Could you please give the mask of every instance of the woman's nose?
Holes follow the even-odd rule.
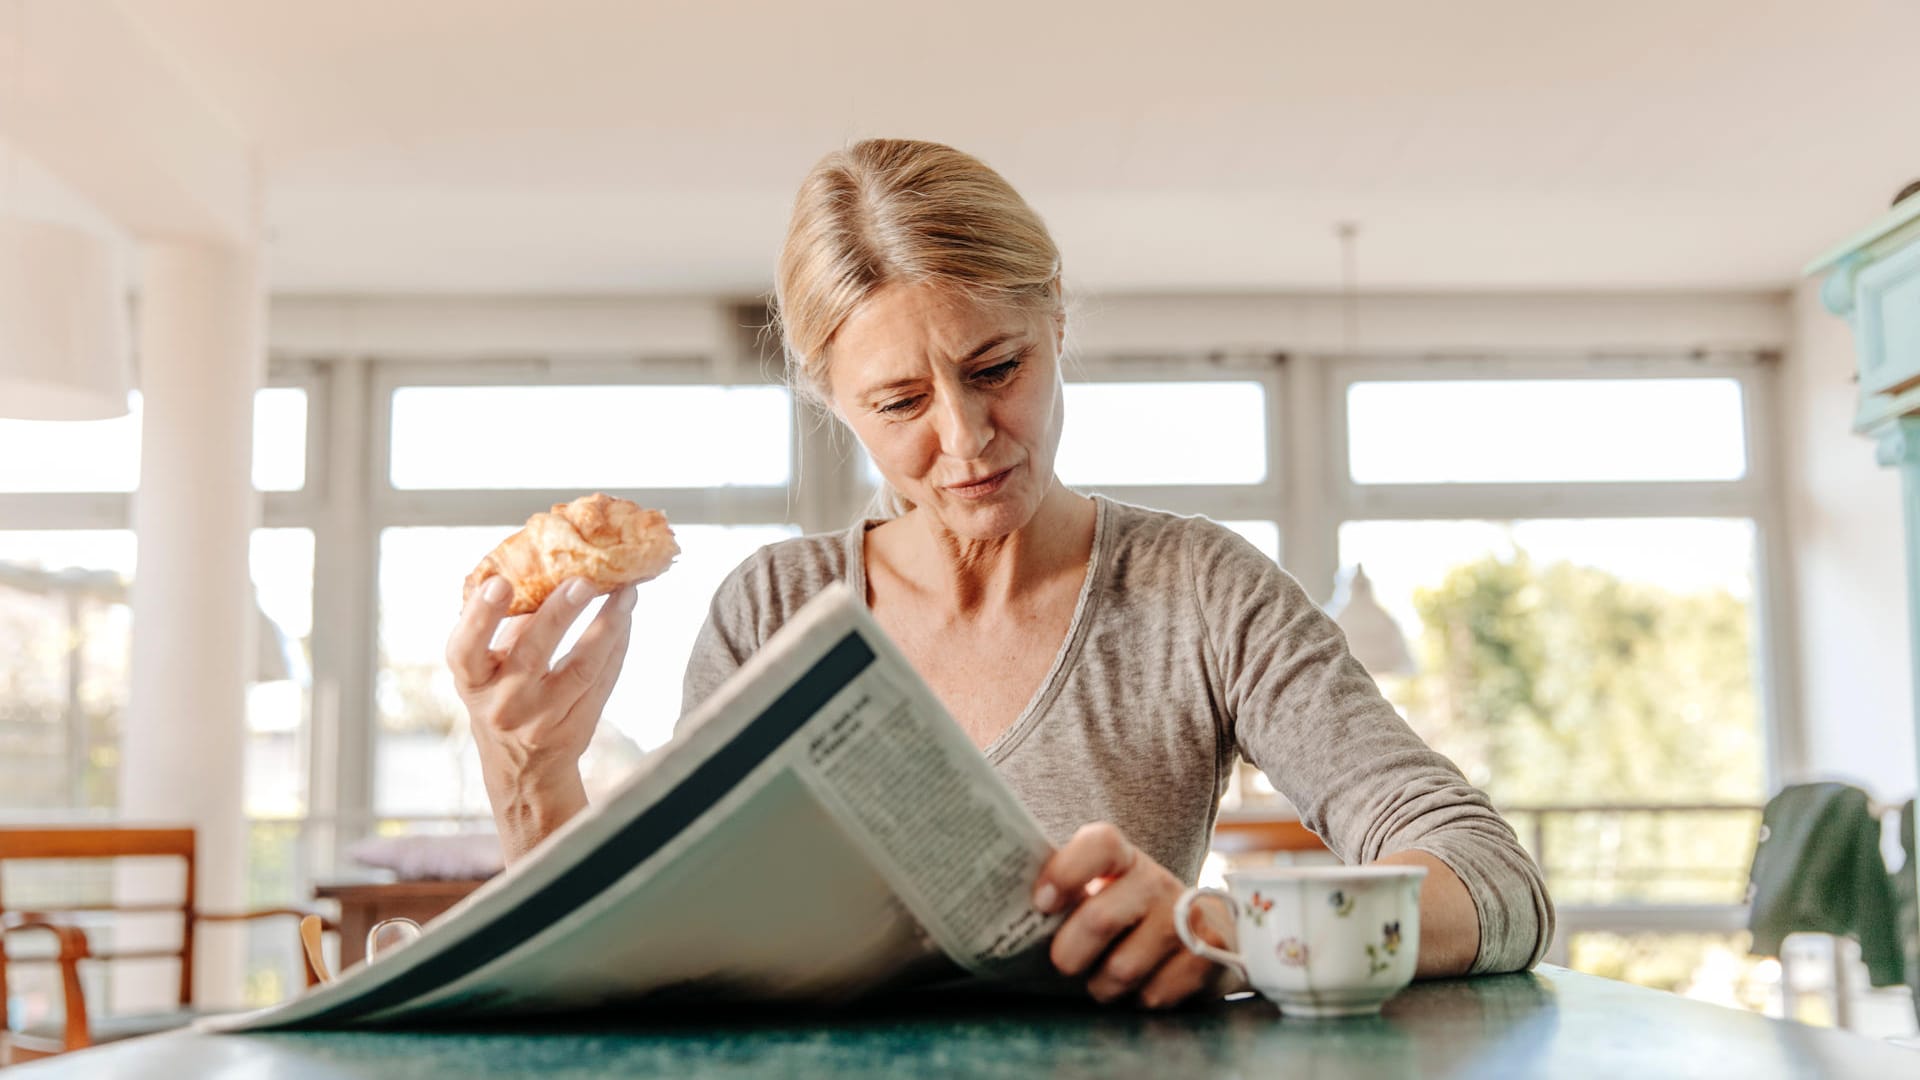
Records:
[[[963,393],[949,396],[936,408],[935,423],[943,454],[964,460],[976,458],[987,448],[994,436],[994,431],[986,404],[970,395]]]

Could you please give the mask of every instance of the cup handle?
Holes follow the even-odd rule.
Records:
[[[1237,921],[1239,912],[1237,902],[1228,892],[1216,888],[1187,888],[1175,903],[1173,914],[1176,931],[1183,945],[1194,954],[1235,969],[1245,978],[1248,974],[1246,963],[1239,954],[1211,945],[1195,936],[1190,925],[1192,904],[1202,896],[1213,896],[1225,902],[1233,918]]]
[[[381,955],[411,942],[421,936],[423,929],[417,921],[404,917],[391,917],[375,923],[367,932],[365,946],[365,956],[368,963],[380,958]]]

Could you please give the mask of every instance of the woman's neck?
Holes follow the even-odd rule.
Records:
[[[897,523],[899,530],[895,569],[924,600],[937,599],[955,615],[970,616],[1007,609],[1019,598],[1029,596],[1063,575],[1083,572],[1090,556],[1096,511],[1092,500],[1069,490],[1055,480],[1031,520],[1007,536],[986,540],[966,539],[945,529],[925,510],[913,510]]]

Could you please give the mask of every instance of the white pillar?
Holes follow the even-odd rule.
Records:
[[[198,908],[232,912],[243,908],[246,834],[243,812],[245,689],[255,630],[248,567],[249,538],[258,520],[258,500],[251,483],[253,395],[264,379],[265,292],[255,253],[212,244],[159,241],[144,246],[138,324],[138,383],[143,397],[142,472],[133,510],[139,557],[132,592],[133,631],[129,704],[121,739],[119,807],[125,821],[188,824],[197,829]],[[244,930],[202,925],[195,955],[195,1001],[208,1007],[240,1003]],[[128,978],[115,1003],[148,997],[167,977]],[[121,875],[123,891],[139,880]]]

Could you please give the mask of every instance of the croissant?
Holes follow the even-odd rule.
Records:
[[[667,569],[680,551],[663,513],[597,492],[533,515],[523,527],[486,555],[464,581],[463,603],[487,580],[499,575],[513,590],[509,615],[531,614],[562,583],[573,576],[585,579],[601,594],[656,577]]]

